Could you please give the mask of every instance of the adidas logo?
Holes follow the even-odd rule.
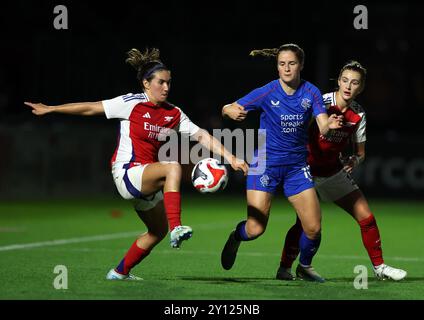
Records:
[[[147,112],[141,117],[150,119],[151,117],[149,113],[150,112]]]

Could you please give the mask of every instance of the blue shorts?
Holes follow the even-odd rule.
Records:
[[[246,182],[247,183],[246,190],[258,190],[274,194],[280,186],[282,187],[286,198],[300,193],[303,191],[314,187],[314,183],[310,172],[309,165],[302,163],[304,164],[287,165],[267,167],[263,173],[256,175],[255,172],[255,168],[249,168],[249,171]]]

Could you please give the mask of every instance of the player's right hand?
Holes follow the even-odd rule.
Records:
[[[52,111],[50,107],[41,103],[38,103],[24,102],[24,104],[32,108],[32,113],[39,116],[44,115]]]
[[[336,116],[338,115],[335,114],[331,114],[328,118],[328,127],[331,129],[338,129],[342,127],[343,125],[343,115]]]
[[[244,110],[244,107],[234,103],[233,104],[224,106],[222,113],[226,116],[236,121],[243,121],[246,117],[248,112]]]
[[[248,172],[249,168],[248,164],[243,160],[241,159],[239,159],[233,156],[230,163],[231,167],[236,171],[243,171],[243,174],[246,176]]]

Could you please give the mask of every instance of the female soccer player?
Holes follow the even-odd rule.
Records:
[[[74,103],[55,106],[49,106],[39,103],[24,103],[32,108],[34,114],[40,116],[51,112],[88,116],[105,114],[108,119],[115,118],[120,119],[120,128],[118,145],[111,161],[112,173],[116,187],[122,197],[133,201],[134,207],[140,218],[147,227],[147,231],[136,239],[125,256],[115,269],[110,270],[106,278],[112,280],[137,280],[142,279],[128,273],[132,268],[143,260],[151,251],[167,234],[169,224],[171,248],[179,248],[183,240],[189,239],[192,235],[192,227],[181,225],[181,197],[180,193],[181,167],[178,162],[159,162],[158,155],[160,147],[164,142],[163,137],[173,130],[192,136],[201,144],[213,152],[222,156],[229,162],[234,170],[241,170],[247,175],[248,166],[244,161],[237,159],[216,139],[190,121],[181,109],[167,102],[171,80],[171,71],[160,61],[160,53],[158,49],[147,50],[143,53],[136,49],[131,49],[128,54],[126,61],[137,70],[137,77],[143,92],[139,94],[128,94],[108,100],[93,102]]]
[[[406,271],[388,266],[384,262],[379,231],[375,218],[368,205],[366,198],[350,175],[353,169],[363,161],[365,156],[366,126],[366,119],[364,110],[354,99],[361,93],[365,86],[366,70],[359,62],[351,61],[342,66],[338,79],[338,91],[328,93],[323,96],[328,115],[343,115],[344,121],[342,128],[333,131],[325,137],[321,135],[317,126],[313,123],[309,130],[308,161],[318,194],[323,201],[329,201],[333,202],[348,213],[358,222],[364,246],[367,251],[377,278],[382,279],[388,278],[395,280],[400,280],[406,277]],[[287,233],[280,263],[276,278],[283,280],[295,280],[291,272],[291,267],[299,252],[299,242],[302,231],[302,226],[298,220]],[[347,146],[353,139],[355,150],[354,154],[347,158],[340,158],[341,153]]]
[[[224,106],[222,110],[223,116],[238,121],[242,121],[249,111],[256,110],[261,112],[260,121],[260,129],[266,130],[266,148],[259,147],[255,151],[255,155],[259,160],[257,166],[250,164],[247,180],[247,220],[241,221],[231,233],[222,251],[221,262],[224,269],[228,270],[233,266],[239,246],[241,242],[253,240],[263,234],[266,228],[270,211],[272,199],[275,192],[282,186],[285,195],[296,211],[301,221],[303,228],[300,245],[301,254],[300,263],[297,269],[298,275],[306,280],[321,282],[325,281],[311,266],[312,259],[320,246],[321,214],[318,200],[306,161],[307,155],[307,130],[311,117],[315,117],[321,134],[326,135],[331,128],[335,129],[341,126],[342,118],[334,115],[329,118],[326,113],[320,91],[314,85],[300,78],[300,73],[304,65],[304,52],[297,44],[285,44],[276,49],[253,50],[250,55],[276,56],[279,79],[272,81],[264,86],[256,89],[235,102]]]

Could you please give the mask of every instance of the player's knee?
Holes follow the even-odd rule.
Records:
[[[258,223],[247,223],[246,226],[246,231],[250,239],[251,238],[256,238],[260,236],[265,232],[266,228],[266,226],[262,224]]]
[[[304,231],[307,237],[311,239],[315,239],[319,237],[320,237],[321,231],[321,226],[318,222],[317,224],[314,224],[304,227]]]
[[[171,162],[167,164],[166,165],[167,176],[177,177],[181,177],[182,171],[181,165],[177,162]]]

